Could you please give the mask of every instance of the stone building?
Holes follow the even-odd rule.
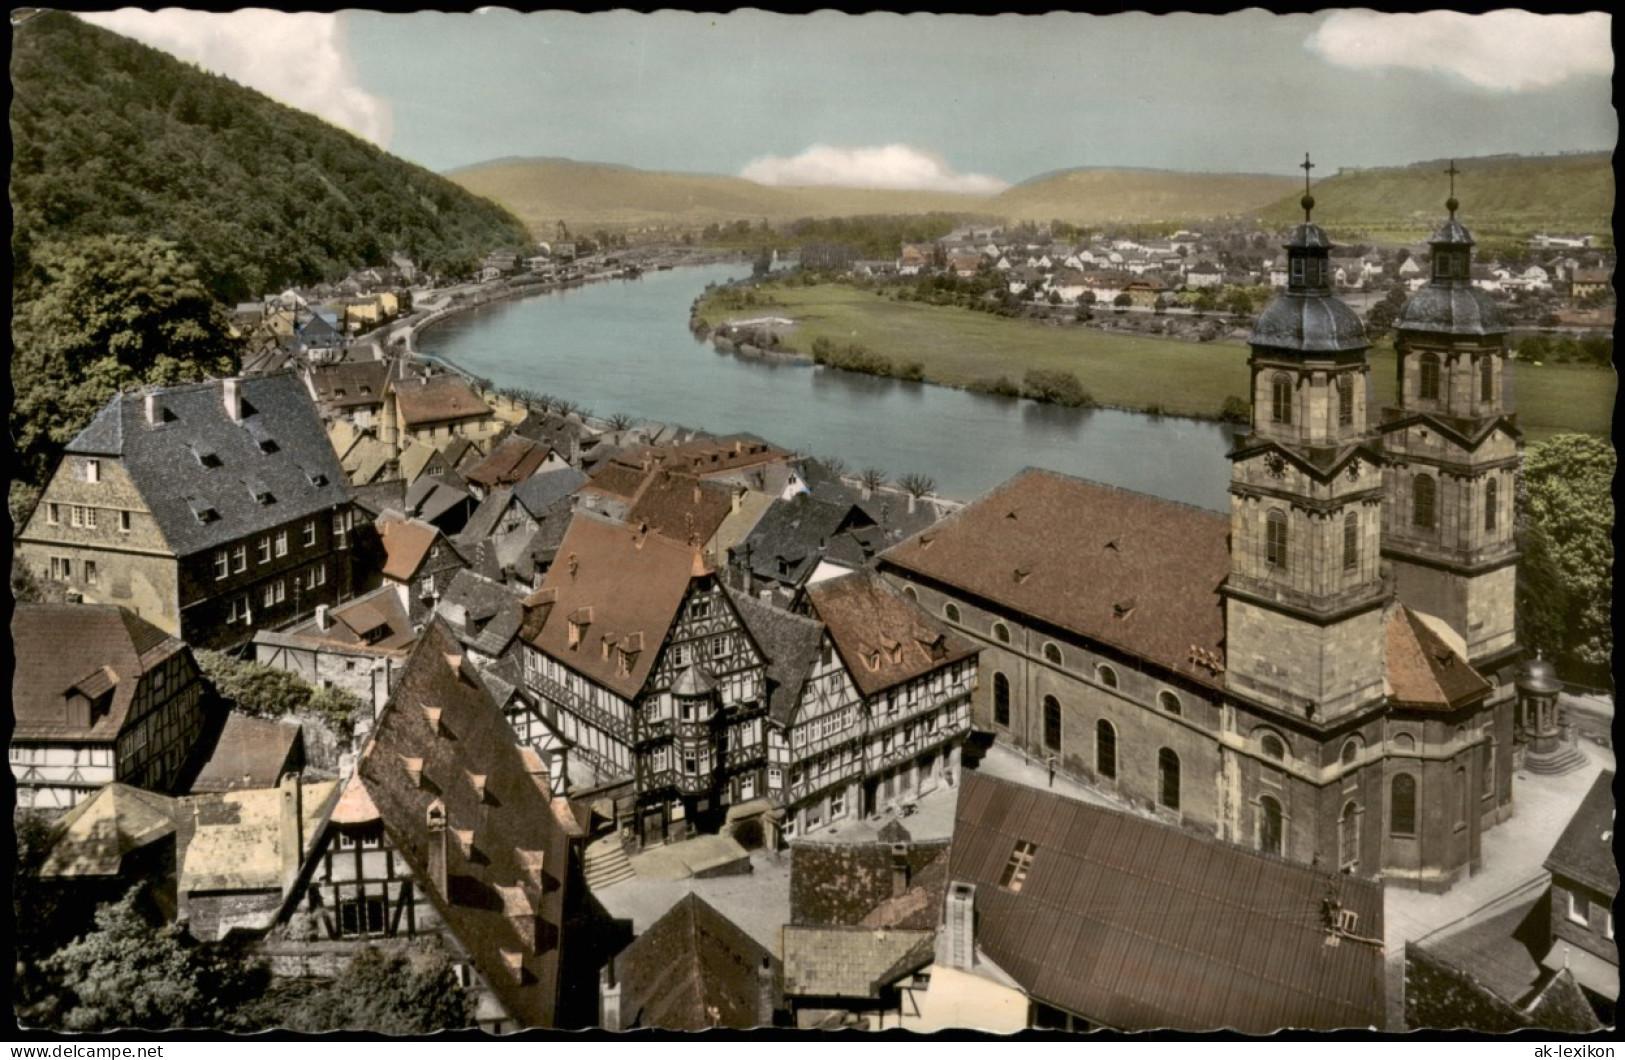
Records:
[[[1435,240],[1436,276],[1401,316],[1401,402],[1377,425],[1368,413],[1368,343],[1361,322],[1331,291],[1328,238],[1309,218],[1314,199],[1304,196],[1305,219],[1287,243],[1288,285],[1260,316],[1251,338],[1252,424],[1231,450],[1231,517],[1030,469],[948,520],[883,553],[880,567],[921,603],[985,647],[973,715],[978,727],[1168,820],[1291,860],[1438,889],[1481,867],[1482,833],[1512,812],[1514,551],[1511,524],[1518,436],[1505,400],[1509,381],[1505,324],[1466,280],[1470,237],[1453,216]]]
[[[310,616],[318,605],[336,603],[350,592],[351,491],[308,394],[294,374],[285,373],[126,392],[114,397],[70,443],[17,542],[17,556],[40,577],[59,583],[88,602],[121,605],[195,647],[224,649],[240,645],[261,628],[276,628]]]

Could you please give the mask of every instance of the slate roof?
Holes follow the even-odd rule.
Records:
[[[935,931],[785,925],[782,932],[785,996],[792,997],[878,999],[884,988],[930,965],[934,959]]]
[[[1450,283],[1433,280],[1410,296],[1394,324],[1397,330],[1460,335],[1492,335],[1505,333],[1509,326],[1502,308],[1491,294],[1465,280]]]
[[[562,931],[571,876],[569,840],[554,813],[545,773],[537,774],[522,755],[501,712],[493,704],[444,623],[436,618],[429,623],[376,727],[357,769],[396,849],[509,1015],[524,1027],[551,1027],[558,1004]],[[444,884],[431,869],[431,845],[443,850]],[[431,829],[431,809],[444,827]]]
[[[548,448],[522,436],[510,433],[487,454],[462,472],[466,480],[488,490],[502,486],[511,486],[530,477],[551,454]]]
[[[507,487],[499,487],[489,491],[479,502],[462,529],[457,534],[460,543],[466,542],[472,545],[490,538],[496,533],[508,508],[514,501],[512,489]]]
[[[1250,345],[1302,352],[1324,352],[1365,349],[1369,344],[1363,325],[1355,312],[1335,296],[1314,290],[1296,291],[1289,290],[1278,292],[1259,317],[1248,340]]]
[[[614,959],[615,975],[622,988],[621,1012],[624,1026],[696,1032],[715,1027],[747,1030],[771,1021],[771,1013],[762,1013],[760,971],[766,964],[774,1008],[779,1006],[781,965],[774,955],[700,897],[691,891]]]
[[[655,533],[641,533],[585,512],[577,512],[571,522],[538,594],[543,603],[524,633],[527,642],[595,682],[629,699],[636,697],[646,681],[694,576],[709,572],[699,551]],[[574,620],[586,620],[578,648],[569,645],[569,628]],[[622,672],[619,647],[634,650],[628,667]],[[607,639],[613,649],[606,653],[600,649]]]
[[[112,742],[123,728],[143,674],[187,648],[184,643],[123,608],[107,605],[18,603],[10,626],[15,663],[12,681],[13,739]],[[68,725],[66,696],[77,687],[92,700],[109,689],[113,692],[105,711],[87,727]]]
[[[704,481],[688,475],[659,471],[649,477],[628,512],[625,521],[632,526],[646,525],[651,529],[675,540],[698,546],[707,544],[732,509],[732,490],[728,486]]]
[[[90,794],[54,824],[52,846],[37,872],[43,877],[117,876],[122,873],[125,856],[175,833],[176,799],[114,781]]]
[[[979,649],[931,617],[872,572],[860,571],[807,586],[806,593],[812,612],[824,623],[849,673],[862,694],[867,697],[976,654]]]
[[[799,585],[809,576],[831,541],[840,532],[851,527],[870,524],[872,520],[855,504],[823,501],[806,494],[798,494],[788,500],[776,500],[766,511],[746,538],[734,551],[737,562],[744,563],[755,577]]]
[[[437,602],[435,611],[446,623],[447,628],[462,644],[486,656],[495,657],[507,652],[518,633],[523,617],[522,598],[496,582],[465,569],[458,571]]]
[[[1615,806],[1612,791],[1614,770],[1603,770],[1597,777],[1547,858],[1544,867],[1555,875],[1576,880],[1604,895],[1617,895],[1620,883],[1618,865],[1614,858],[1612,842]]]
[[[1225,610],[1217,590],[1229,573],[1229,516],[1030,467],[975,502],[881,555],[881,569],[890,566],[1076,635],[1126,651],[1217,689],[1223,680],[1192,660],[1193,646],[1222,655]]]
[[[283,632],[282,636],[289,636],[347,646],[364,646],[383,651],[396,651],[410,647],[416,636],[412,623],[395,585],[387,584],[329,609],[330,628],[322,631],[313,617]],[[267,635],[268,631],[256,633],[256,643]],[[387,631],[375,639],[368,639],[381,629]]]
[[[398,413],[403,424],[410,429],[428,425],[491,416],[491,409],[460,377],[453,374],[444,374],[426,378],[409,378],[393,382]]]
[[[1405,606],[1397,605],[1386,617],[1385,676],[1386,689],[1391,705],[1413,709],[1453,710],[1483,697],[1491,691],[1490,684],[1467,663],[1460,649],[1451,645],[1422,618]]]
[[[804,926],[855,926],[934,930],[942,919],[943,896],[946,888],[949,839],[915,842],[902,839],[907,851],[900,856],[907,867],[907,886],[899,893],[895,888],[892,842],[846,843],[800,840],[791,843],[791,923]]]
[[[578,442],[585,431],[584,425],[578,420],[541,413],[531,410],[524,420],[515,429],[515,433],[548,446],[552,450],[567,454],[571,451],[572,445]]]
[[[192,793],[222,792],[246,788],[274,788],[285,772],[299,769],[304,762],[302,727],[296,723],[251,717],[232,711],[226,718],[224,727],[210,757],[191,786]]]
[[[539,517],[561,500],[574,494],[587,480],[586,475],[574,468],[565,468],[533,475],[514,486],[514,495],[530,514]]]
[[[114,398],[65,449],[70,454],[119,456],[174,556],[184,556],[224,545],[283,523],[331,510],[350,501],[350,487],[306,389],[292,373],[236,379],[245,408],[241,423],[230,420],[223,401],[224,380],[160,389],[155,400],[162,411],[158,424],[147,424],[144,394],[130,390]],[[256,498],[250,484],[260,484],[272,500],[267,504]],[[204,467],[197,453],[211,452],[220,466]]]
[[[766,673],[769,689],[769,717],[782,727],[791,724],[807,677],[813,664],[818,657],[824,629],[820,622],[762,602],[742,593],[726,590],[747,630],[767,658]]]
[[[1329,1029],[1381,1026],[1385,1019],[1383,947],[1345,937],[1328,946],[1327,900],[1356,915],[1351,934],[1380,941],[1384,936],[1382,885],[1377,881],[1326,872],[1183,831],[1177,827],[967,771],[961,781],[950,859],[950,879],[975,885],[977,945],[1033,998],[1118,1030],[1208,1031],[1227,1027],[1246,1033],[1270,1033],[1283,1028]],[[1018,841],[1035,846],[1019,892],[1000,885]]]
[[[410,512],[425,522],[436,523],[460,508],[466,508],[471,515],[474,502],[471,494],[445,479],[431,476],[421,476],[407,488],[404,503]]]
[[[318,401],[335,408],[345,409],[383,404],[385,390],[394,362],[382,360],[363,360],[313,366],[309,375]]]

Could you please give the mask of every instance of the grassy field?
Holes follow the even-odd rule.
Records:
[[[1029,368],[1072,371],[1100,404],[1131,409],[1160,408],[1165,414],[1214,417],[1227,396],[1247,396],[1249,349],[1239,344],[1177,341],[1007,319],[963,309],[891,301],[881,295],[842,285],[769,288],[780,306],[721,313],[701,307],[701,317],[709,324],[772,314],[788,316],[799,322],[784,343],[805,353],[819,336],[838,344],[859,343],[898,362],[922,361],[927,381],[961,387],[991,383],[1002,375],[1018,384]],[[1520,424],[1530,441],[1566,431],[1607,433],[1611,425],[1616,379],[1610,370],[1569,366],[1518,365],[1514,385]],[[1373,398],[1378,407],[1394,399],[1394,352],[1385,343],[1372,351]]]

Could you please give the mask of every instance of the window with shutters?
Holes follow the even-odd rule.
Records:
[[[1434,528],[1436,520],[1436,482],[1431,476],[1423,474],[1416,476],[1413,483],[1413,525],[1420,528]]]
[[[1272,411],[1272,422],[1289,426],[1292,422],[1292,379],[1287,373],[1277,373],[1271,379]]]
[[[1436,354],[1426,353],[1421,356],[1419,363],[1419,397],[1424,400],[1438,400],[1440,396],[1440,363]]]
[[[1343,427],[1352,426],[1354,419],[1354,379],[1352,375],[1345,374],[1339,377],[1337,384],[1338,400],[1338,424]]]
[[[1287,569],[1287,516],[1279,509],[1270,511],[1266,517],[1266,562],[1268,566],[1283,571]]]
[[[1343,570],[1348,571],[1356,570],[1359,564],[1359,522],[1357,513],[1350,513],[1345,514],[1343,542]]]
[[[1484,497],[1484,530],[1493,532],[1497,527],[1498,484],[1493,478],[1486,482]]]

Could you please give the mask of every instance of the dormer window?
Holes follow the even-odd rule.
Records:
[[[93,484],[100,482],[100,460],[95,458],[89,458],[84,461],[85,482]]]
[[[263,453],[272,454],[279,452],[280,448],[278,444],[271,438],[261,438],[257,443],[259,448]]]
[[[200,446],[193,446],[192,451],[199,464],[205,468],[212,469],[222,466],[222,461],[214,451]]]

